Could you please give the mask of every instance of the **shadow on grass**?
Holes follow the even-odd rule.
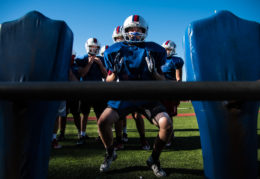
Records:
[[[155,178],[155,177],[151,169],[150,169],[146,166],[131,166],[127,167],[118,169],[112,169],[109,171],[105,173],[101,173],[96,169],[98,168],[86,168],[78,170],[75,170],[73,175],[73,172],[68,173],[65,171],[60,175],[58,174],[54,171],[48,173],[48,179],[58,179],[62,178],[63,179],[72,178],[76,179],[85,178],[104,178],[106,179],[111,178],[115,179],[120,178],[138,178],[135,176],[140,174],[146,178]],[[203,170],[195,169],[174,168],[163,168],[167,174],[167,175],[170,179],[176,175],[183,175],[183,178],[188,178],[184,176],[195,177],[202,177],[202,179],[204,175]]]
[[[173,150],[177,151],[182,150],[192,150],[201,149],[200,137],[198,136],[191,136],[187,137],[175,137],[175,139],[171,146],[170,147],[166,147],[165,150]],[[141,149],[141,145],[140,140],[139,138],[129,138],[129,140],[125,146],[125,150],[139,150]],[[155,140],[155,137],[146,137],[147,140],[151,147],[151,149]]]
[[[260,135],[258,135],[257,138],[258,142],[257,147],[258,145],[258,149],[260,149]]]
[[[60,157],[66,156],[70,155],[74,157],[85,157],[98,155],[103,156],[105,152],[104,146],[103,145],[100,141],[96,141],[95,138],[91,138],[87,140],[86,139],[86,144],[78,146],[74,138],[75,143],[71,145],[71,141],[67,141],[61,142],[59,143],[64,146],[60,149],[56,150],[52,149],[51,152],[51,156]],[[188,137],[176,137],[173,143],[170,147],[167,147],[163,150],[167,150],[167,151],[171,150],[175,151],[186,150],[190,150],[201,149],[200,139],[199,136],[190,136]],[[124,149],[122,150],[142,150],[141,145],[140,138],[129,138],[129,141],[125,144],[124,145]],[[151,147],[151,149],[147,152],[151,152],[152,147],[155,139],[155,137],[148,137],[146,138]]]
[[[260,161],[258,159],[258,177],[260,177]]]
[[[203,176],[204,174],[203,170],[195,169],[176,168],[163,168],[163,170],[167,173],[168,177],[169,175],[178,173],[179,174],[187,174],[192,175]],[[109,174],[116,174],[132,172],[144,171],[148,171],[152,170],[150,169],[146,166],[132,166],[128,167],[124,167],[126,168],[112,170],[106,173]]]
[[[200,130],[198,129],[174,129],[174,131],[179,132],[185,132],[189,131],[192,132],[196,132]],[[160,130],[158,129],[154,128],[156,129],[145,129],[145,132],[157,132]],[[137,129],[129,129],[126,131],[131,132],[137,132]]]

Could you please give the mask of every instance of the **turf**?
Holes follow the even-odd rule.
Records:
[[[145,162],[151,153],[151,150],[147,151],[141,150],[138,133],[133,119],[127,119],[127,125],[129,141],[125,145],[125,149],[117,152],[119,158],[111,165],[111,171],[105,174],[100,174],[99,169],[100,165],[103,161],[104,157],[104,148],[101,142],[96,142],[94,137],[97,137],[97,126],[95,120],[89,121],[87,128],[87,133],[91,138],[88,140],[86,145],[80,147],[76,145],[77,135],[76,128],[72,122],[68,120],[66,131],[66,140],[59,143],[63,145],[63,148],[56,150],[52,150],[50,158],[49,167],[48,179],[56,179],[73,178],[77,179],[88,178],[146,178],[155,178],[152,172],[147,167]],[[179,178],[183,179],[188,178],[204,178],[202,154],[200,142],[198,126],[195,116],[190,116],[188,117],[178,117],[174,118],[174,126],[176,139],[172,147],[165,149],[161,155],[161,165],[167,173],[169,178]],[[145,119],[145,126],[146,136],[151,146],[159,130]],[[194,113],[191,103],[187,102],[182,102],[178,109],[178,113]],[[258,138],[258,164],[260,160],[259,137]],[[260,119],[258,116],[258,137],[260,134]],[[90,116],[95,116],[92,112]]]

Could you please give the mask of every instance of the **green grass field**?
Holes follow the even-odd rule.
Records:
[[[151,150],[147,151],[141,150],[141,146],[139,140],[139,136],[133,119],[128,119],[127,124],[129,141],[125,145],[125,149],[117,152],[118,156],[117,160],[112,163],[111,167],[111,171],[105,174],[100,174],[99,171],[100,164],[103,162],[105,150],[102,144],[95,141],[95,137],[97,137],[97,126],[96,121],[89,121],[87,128],[87,134],[91,137],[84,146],[80,147],[76,145],[77,136],[77,132],[73,122],[68,121],[66,131],[66,140],[59,143],[62,144],[63,148],[51,151],[51,155],[49,165],[48,179],[62,179],[71,178],[75,179],[90,178],[139,178],[155,178],[152,172],[146,165],[146,161],[151,153]],[[183,179],[188,178],[204,178],[203,167],[202,152],[200,142],[199,132],[197,122],[195,116],[191,116],[187,117],[174,117],[174,126],[176,139],[174,144],[170,148],[166,148],[161,155],[161,165],[168,175],[168,178],[179,178]],[[159,130],[145,119],[145,126],[146,136],[151,146]],[[178,113],[194,113],[191,103],[182,102],[178,109]],[[260,147],[259,136],[258,139],[258,164],[260,161]],[[260,134],[260,117],[258,117],[258,137]],[[94,116],[93,112],[90,116]]]

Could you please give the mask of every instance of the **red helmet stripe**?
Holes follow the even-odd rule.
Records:
[[[133,18],[134,23],[135,22],[139,22],[139,16],[138,15],[134,15]]]
[[[169,40],[167,41],[166,41],[165,45],[169,45],[167,44],[171,41]]]
[[[97,39],[95,38],[93,38],[94,43],[97,43]]]
[[[116,32],[119,33],[120,31],[120,26],[117,26]]]

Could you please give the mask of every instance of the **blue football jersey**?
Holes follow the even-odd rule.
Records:
[[[120,59],[123,57],[122,67],[119,73],[117,74],[120,81],[129,80],[153,80],[153,78],[151,74],[148,69],[147,62],[146,64],[145,58],[148,54],[149,51],[155,60],[155,65],[159,73],[163,73],[161,71],[161,66],[165,63],[166,57],[166,52],[164,48],[157,44],[153,42],[148,42],[138,43],[133,45],[129,45],[125,42],[120,42],[114,44],[107,49],[104,54],[104,59],[106,67],[109,71],[114,72],[115,58],[119,53],[120,55]]]
[[[133,45],[129,45],[125,42],[120,42],[114,44],[107,49],[104,54],[104,59],[106,67],[109,71],[114,72],[115,58],[120,53],[120,60],[123,56],[122,66],[120,71],[117,75],[120,81],[131,80],[154,80],[151,73],[149,72],[147,64],[145,58],[148,54],[149,51],[151,55],[154,58],[156,67],[158,72],[162,74],[161,67],[165,62],[167,54],[164,48],[157,44],[153,42],[147,42],[137,43]],[[122,109],[140,106],[149,103],[149,101],[109,101],[108,104],[111,107],[119,110]]]
[[[176,80],[176,69],[181,69],[183,66],[184,62],[181,57],[171,56],[173,57],[168,57],[166,60],[165,64],[161,66],[161,69],[164,75],[167,80]]]
[[[82,79],[84,81],[102,81],[103,75],[98,64],[95,62],[94,62],[88,72]],[[83,67],[84,68],[88,63],[88,55],[85,55],[83,58],[79,58],[75,59],[76,62],[79,67]],[[99,56],[97,56],[102,62],[104,66],[105,66],[103,57]]]

